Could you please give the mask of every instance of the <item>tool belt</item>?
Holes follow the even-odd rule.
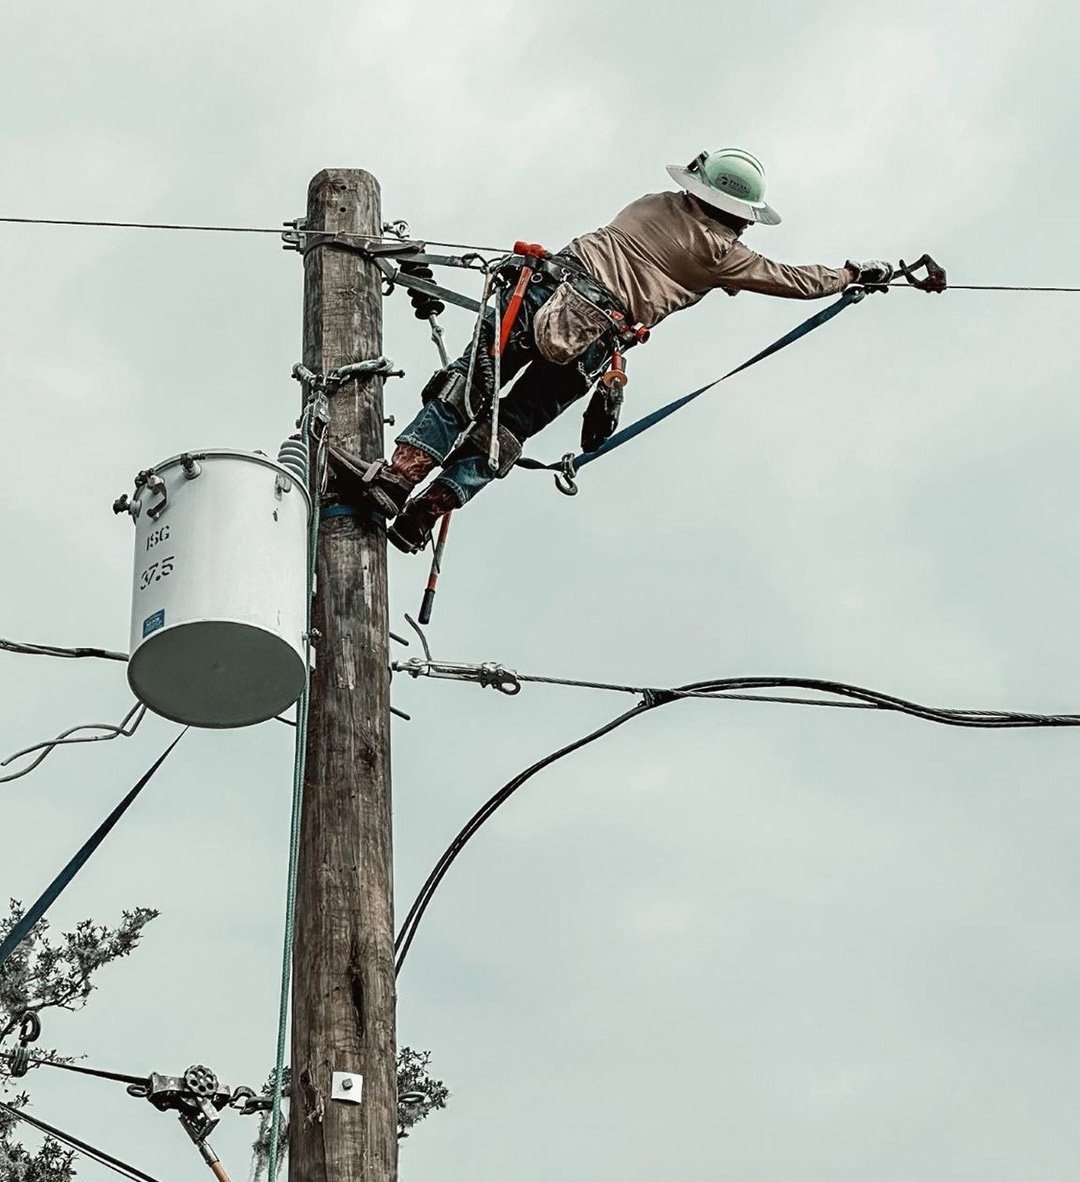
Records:
[[[537,270],[557,285],[552,295],[537,312],[534,321],[534,336],[538,350],[545,359],[557,364],[567,364],[578,359],[595,344],[602,343],[614,353],[647,338],[648,331],[640,326],[634,326],[620,301],[568,250],[537,260]]]

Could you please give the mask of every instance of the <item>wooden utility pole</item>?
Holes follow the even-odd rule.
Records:
[[[393,928],[386,541],[384,534],[366,521],[336,516],[320,526],[314,625],[319,634],[312,687],[300,846],[293,990],[290,1182],[395,1182],[397,1174],[395,995]],[[317,375],[382,353],[382,313],[379,271],[354,254],[318,247],[305,254],[303,363]],[[381,230],[380,194],[376,179],[362,170],[324,170],[309,183],[306,233],[311,244],[320,232],[378,235]],[[330,394],[330,433],[350,452],[370,459],[383,455],[382,377],[366,376],[343,384]],[[354,1083],[347,1100],[331,1098],[334,1071],[363,1076],[361,1103]]]

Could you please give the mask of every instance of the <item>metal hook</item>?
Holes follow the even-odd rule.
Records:
[[[568,496],[576,496],[579,491],[576,481],[576,470],[573,453],[566,453],[561,459],[561,471],[557,472],[554,477],[555,485],[559,492]]]
[[[20,1042],[24,1045],[37,1041],[40,1036],[42,1029],[40,1017],[36,1011],[26,1011],[20,1018],[19,1036]]]
[[[946,271],[928,254],[924,253],[917,261],[910,265],[906,264],[903,259],[899,260],[898,270],[911,285],[923,291],[941,294],[947,289]],[[914,273],[921,268],[926,268],[926,277],[922,279],[917,279]]]

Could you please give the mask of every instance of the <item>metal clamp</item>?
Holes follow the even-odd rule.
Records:
[[[307,245],[307,235],[302,232],[307,225],[306,217],[301,216],[281,224],[287,228],[281,232],[282,249],[297,251],[303,253]]]
[[[325,403],[325,395],[341,384],[364,376],[377,375],[388,377],[405,377],[404,371],[394,367],[393,361],[383,355],[376,358],[366,359],[340,366],[324,374],[314,372],[302,363],[295,364],[290,375],[307,389],[309,400],[315,403],[317,416],[320,408],[320,398]]]
[[[474,682],[485,688],[493,688],[508,696],[514,696],[521,692],[521,683],[515,672],[495,662],[487,662],[480,664],[467,664],[436,661],[429,659],[413,658],[407,661],[396,661],[391,663],[391,671],[406,673],[414,678],[425,676],[441,679]]]
[[[136,476],[136,485],[145,484],[149,491],[160,499],[147,507],[146,511],[148,516],[153,520],[157,519],[164,513],[168,506],[168,491],[164,481],[152,470],[148,470]]]
[[[118,515],[128,513],[136,522],[144,507],[142,501],[138,499],[138,492],[145,487],[160,500],[146,507],[146,512],[151,519],[155,520],[163,514],[168,505],[168,491],[164,481],[151,468],[139,472],[135,478],[135,497],[129,497],[126,493],[113,502],[113,512]],[[186,455],[183,459],[191,462],[195,470],[189,479],[199,474],[198,466],[192,457]]]
[[[928,254],[924,253],[917,261],[909,265],[901,259],[898,265],[898,271],[907,281],[911,285],[923,291],[940,294],[947,290],[947,279],[945,270]],[[925,268],[926,274],[925,278],[919,279],[914,273],[921,268]]]
[[[368,359],[345,365],[332,370],[327,376],[327,380],[334,385],[338,385],[354,379],[370,375],[377,374],[389,377],[405,377],[404,370],[394,368],[394,363],[384,355],[374,359]]]

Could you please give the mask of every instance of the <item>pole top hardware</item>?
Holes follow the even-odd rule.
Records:
[[[497,663],[467,664],[434,661],[424,630],[407,612],[404,618],[420,639],[424,654],[424,658],[413,658],[407,661],[393,661],[390,665],[391,671],[407,673],[414,678],[426,676],[442,679],[477,682],[482,688],[494,688],[508,696],[514,696],[521,691],[521,683],[517,673]]]
[[[392,360],[384,356],[371,359],[366,359],[344,365],[332,370],[325,374],[314,372],[302,363],[296,363],[291,372],[291,376],[315,394],[323,393],[349,381],[358,378],[373,375],[380,375],[386,377],[405,377],[404,371],[395,367]]]
[[[156,473],[153,469],[139,471],[134,480],[136,494],[145,487],[158,498],[146,507],[147,515],[154,521],[163,514],[168,504],[168,491],[164,481]],[[113,513],[119,515],[128,513],[136,522],[142,509],[142,503],[139,499],[133,500],[125,493],[113,502]],[[204,456],[195,457],[185,452],[181,460],[185,477],[192,480],[200,474],[201,469],[196,460]]]
[[[282,250],[293,250],[302,253],[307,247],[307,235],[302,232],[307,225],[306,217],[301,216],[282,223],[285,228],[281,233],[282,245]]]
[[[495,662],[487,662],[480,664],[462,664],[413,658],[407,661],[395,661],[391,663],[391,671],[407,673],[414,678],[425,676],[444,679],[475,682],[484,688],[493,688],[508,696],[516,696],[521,690],[521,684],[515,672]]]

